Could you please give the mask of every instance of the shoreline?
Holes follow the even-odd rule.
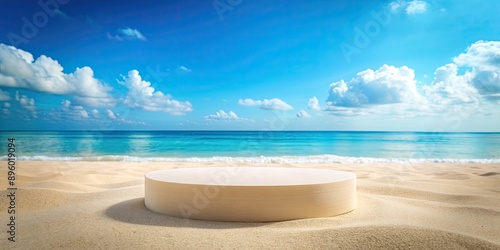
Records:
[[[144,162],[149,163],[181,163],[219,163],[224,164],[239,163],[262,164],[366,164],[380,163],[389,164],[393,163],[404,164],[500,164],[500,158],[406,158],[392,158],[360,157],[333,155],[328,154],[326,155],[315,155],[293,156],[289,155],[277,156],[254,156],[250,157],[230,156],[194,156],[172,157],[153,157],[120,155],[111,155],[89,156],[82,157],[78,156],[63,157],[59,156],[24,156],[16,157],[17,161],[28,162],[115,162],[136,163]],[[8,161],[8,156],[0,156],[0,161]]]
[[[500,249],[500,240],[497,236],[500,219],[500,164],[406,163],[310,163],[304,164],[298,163],[142,162],[16,161],[16,186],[18,190],[18,198],[16,206],[17,242],[8,242],[6,233],[1,242],[14,249],[38,246],[42,248],[121,248],[130,249],[140,247],[182,249],[210,248],[231,249],[236,248],[263,249],[340,248],[344,249],[365,248],[401,248],[460,249],[470,248],[485,249]],[[325,168],[352,172],[357,175],[357,209],[341,216],[270,223],[228,223],[191,220],[166,216],[149,211],[143,203],[145,173],[156,170],[172,168],[222,166],[241,167],[251,166],[264,167],[268,166]],[[7,168],[1,168],[1,177],[0,219],[8,224]]]

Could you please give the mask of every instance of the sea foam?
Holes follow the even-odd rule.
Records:
[[[207,162],[230,163],[236,162],[247,163],[474,163],[487,164],[500,163],[500,159],[477,159],[429,158],[382,158],[360,157],[350,157],[334,155],[291,156],[271,156],[249,157],[229,157],[223,156],[201,157],[143,157],[123,155],[106,155],[102,156],[67,157],[55,156],[21,156],[16,159],[20,161],[102,161],[135,162]],[[7,156],[1,156],[0,160],[7,161]]]

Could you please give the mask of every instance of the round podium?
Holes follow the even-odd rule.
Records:
[[[192,168],[172,169],[149,172],[145,176],[145,206],[155,212],[177,217],[206,220],[220,221],[263,222],[334,216],[344,214],[356,208],[356,175],[348,172],[322,169],[304,168],[252,167],[210,167],[208,168]]]

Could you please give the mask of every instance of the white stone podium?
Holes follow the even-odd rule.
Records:
[[[356,208],[356,177],[353,173],[323,169],[305,168],[253,167],[207,167],[205,168],[192,168],[172,169],[149,172],[145,176],[145,206],[155,212],[178,217],[194,219],[218,221],[264,222],[334,216],[346,213]]]

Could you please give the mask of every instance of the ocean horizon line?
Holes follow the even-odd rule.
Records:
[[[198,130],[189,129],[185,130],[170,129],[164,130],[145,130],[115,129],[111,130],[91,129],[76,130],[76,129],[64,129],[60,130],[0,130],[0,133],[17,132],[279,132],[329,132],[352,133],[423,133],[428,134],[432,133],[441,134],[500,134],[500,131],[422,131],[412,131],[396,130],[392,131],[388,130],[263,130],[220,130],[214,129],[206,130],[202,129]]]

